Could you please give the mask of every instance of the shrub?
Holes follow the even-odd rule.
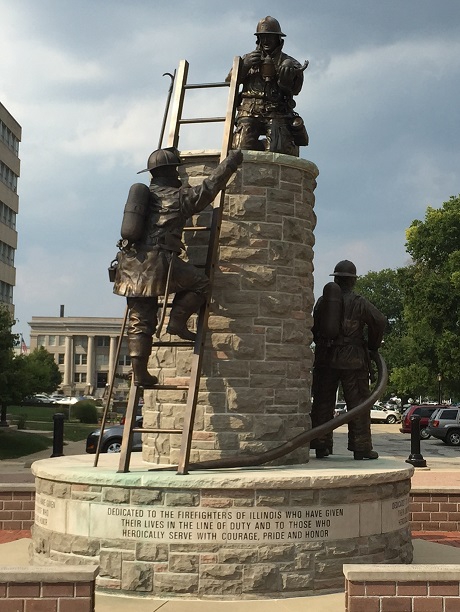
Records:
[[[93,400],[83,400],[78,402],[72,406],[72,411],[74,418],[77,418],[81,423],[92,424],[98,424],[98,413],[96,405]]]
[[[17,429],[20,430],[26,429],[26,426],[27,414],[23,413],[16,415],[16,421]]]

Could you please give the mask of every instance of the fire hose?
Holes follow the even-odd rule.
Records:
[[[380,398],[384,391],[388,380],[388,372],[386,364],[380,354],[376,353],[374,358],[377,369],[377,380],[374,388],[368,398],[352,409],[319,426],[298,435],[279,446],[261,453],[243,456],[223,458],[215,460],[191,463],[187,466],[189,471],[225,468],[248,467],[259,466],[279,458],[286,455],[314,439],[330,432],[347,423],[363,412],[368,411],[376,401]]]

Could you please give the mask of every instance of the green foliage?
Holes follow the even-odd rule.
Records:
[[[401,285],[398,280],[398,270],[385,269],[378,272],[370,272],[364,276],[358,278],[356,285],[356,291],[377,307],[387,318],[389,322],[389,326],[387,333],[393,331],[393,329],[401,324],[403,312],[403,291]]]
[[[62,376],[56,363],[53,356],[47,350],[40,346],[28,355],[19,357],[24,363],[23,375],[27,380],[29,386],[33,388],[27,395],[39,392],[44,393],[51,393],[56,390],[62,381]]]
[[[27,355],[14,356],[14,348],[18,340],[18,335],[11,332],[14,324],[14,319],[6,308],[0,306],[0,393],[1,421],[5,422],[7,407],[12,404],[18,404],[27,396],[39,392],[51,392],[57,389],[62,380],[62,377],[52,355],[43,348],[38,349]]]
[[[78,419],[80,423],[93,424],[98,424],[98,412],[97,407],[94,401],[90,400],[83,400],[76,403],[72,408],[73,416]]]
[[[21,430],[26,429],[27,415],[23,413],[19,414],[18,414],[15,420],[15,424],[16,424],[18,430]]]
[[[403,342],[404,318],[404,289],[401,281],[403,274],[401,270],[384,269],[378,272],[372,271],[358,279],[356,286],[356,291],[371,302],[387,317],[388,321],[384,341],[381,348],[381,352],[388,366],[390,373],[394,366],[398,365]],[[389,389],[393,388],[390,379]]]
[[[413,260],[411,264],[403,268],[370,273],[357,281],[361,292],[392,320],[387,331],[382,353],[388,363],[390,372],[389,391],[396,394],[421,395],[437,398],[438,390],[438,373],[442,374],[442,389],[444,397],[460,398],[460,197],[452,197],[439,208],[428,207],[424,221],[414,220],[406,233],[406,247]]]
[[[406,232],[406,249],[416,263],[426,266],[431,270],[443,269],[446,261],[452,253],[458,252],[460,245],[460,197],[451,196],[450,200],[445,202],[439,210],[428,206],[424,221],[414,220]]]
[[[409,333],[419,341],[419,361],[427,368],[425,387],[433,389],[437,388],[437,372],[441,373],[444,395],[448,394],[458,398],[460,393],[460,197],[452,197],[438,209],[428,207],[424,221],[414,221],[407,232],[407,249],[413,258],[413,264],[410,268],[406,278],[406,289],[405,312]]]

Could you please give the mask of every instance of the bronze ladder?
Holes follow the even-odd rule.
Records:
[[[212,214],[210,227],[191,226],[185,229],[189,231],[209,231],[210,235],[205,266],[205,272],[210,282],[206,301],[199,311],[197,323],[197,336],[194,342],[183,341],[179,342],[153,342],[151,346],[193,346],[193,352],[189,385],[155,385],[154,390],[188,390],[182,429],[135,428],[136,411],[142,390],[131,383],[126,414],[118,472],[123,473],[129,472],[133,436],[133,432],[174,434],[181,435],[181,446],[177,474],[186,475],[188,471],[194,424],[204,351],[215,267],[217,262],[219,239],[226,190],[222,190],[212,204]],[[233,62],[230,82],[195,84],[187,84],[189,63],[185,60],[181,60],[175,79],[175,90],[171,111],[170,128],[167,145],[178,148],[180,125],[219,122],[224,122],[221,152],[219,162],[226,158],[231,147],[238,92],[238,83],[241,60],[237,55]],[[215,117],[186,119],[182,117],[185,94],[186,90],[212,88],[216,87],[229,87],[226,114],[222,117]]]

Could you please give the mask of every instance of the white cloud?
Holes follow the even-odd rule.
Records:
[[[366,0],[326,0],[315,4],[292,0],[284,6],[272,0],[221,2],[190,0],[164,4],[141,0],[103,2],[56,0],[17,0],[13,3],[2,2],[0,100],[22,125],[19,233],[15,298],[18,316],[25,321],[33,314],[57,314],[60,303],[66,303],[68,315],[115,315],[122,306],[106,284],[106,270],[115,250],[124,202],[130,184],[145,177],[135,175],[157,144],[169,82],[162,72],[172,72],[183,57],[190,61],[190,82],[223,80],[235,56],[254,49],[256,23],[268,13],[278,18],[286,34],[285,51],[300,60],[310,59],[297,109],[306,123],[312,142],[301,154],[319,165],[315,259],[317,286],[325,283],[337,260],[353,257],[360,272],[405,264],[404,230],[414,218],[423,218],[426,205],[440,206],[449,196],[460,192],[457,103],[460,83],[460,6],[451,0],[371,3]],[[190,103],[190,116],[222,113],[218,95],[200,94]],[[214,131],[205,137],[184,130],[180,146],[189,149],[213,146]]]

